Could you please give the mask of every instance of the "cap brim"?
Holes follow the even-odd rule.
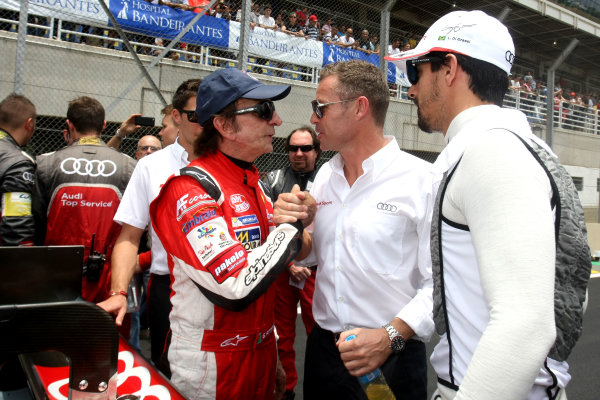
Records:
[[[291,90],[291,86],[287,85],[261,85],[241,95],[240,97],[251,99],[260,100],[279,100],[285,98],[289,94]]]
[[[406,74],[407,72],[406,65],[406,61],[418,58],[419,57],[424,56],[432,52],[441,52],[456,53],[461,54],[454,50],[446,48],[439,47],[435,47],[427,49],[420,48],[420,50],[418,46],[414,49],[402,52],[395,56],[386,56],[385,59],[391,62],[402,71]]]
[[[408,51],[399,53],[397,56],[386,56],[385,59],[392,62],[402,60],[409,60],[414,59],[418,57],[423,56],[432,52],[442,52],[463,54],[455,50],[442,47],[435,47],[427,49],[421,49],[417,46],[416,48]]]

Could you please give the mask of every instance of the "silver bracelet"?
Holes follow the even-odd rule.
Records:
[[[120,128],[118,128],[115,133],[115,136],[122,140],[126,137],[125,136],[121,136],[120,133]]]

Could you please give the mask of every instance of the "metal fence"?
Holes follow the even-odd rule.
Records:
[[[272,79],[300,86],[314,90],[318,82],[321,63],[311,60],[315,46],[327,41],[339,41],[336,31],[355,38],[369,45],[363,49],[339,46],[347,57],[376,57],[379,51],[380,9],[357,2],[332,2],[320,1],[310,4],[276,0],[271,3],[249,4],[248,13],[243,9],[245,2],[212,1],[210,13],[201,17],[209,28],[224,22],[250,20],[252,33],[247,40],[247,57],[241,60],[242,49],[217,43],[198,43],[186,36],[178,37],[175,33],[197,29],[197,13],[153,5],[142,0],[107,1],[111,14],[104,24],[75,8],[69,9],[65,1],[59,10],[45,2],[29,2],[26,17],[26,39],[17,36],[17,53],[19,45],[24,45],[28,62],[20,65],[17,61],[14,73],[15,88],[21,78],[27,93],[33,91],[39,96],[52,99],[51,103],[38,104],[38,130],[27,150],[34,155],[58,149],[64,145],[62,137],[67,102],[80,95],[96,97],[106,107],[108,123],[103,138],[108,141],[122,121],[131,113],[138,112],[154,116],[170,99],[173,91],[183,79],[198,76],[196,71],[222,67],[237,67],[243,61],[246,71]],[[274,145],[274,152],[259,159],[255,162],[262,172],[281,167],[288,162],[282,139],[292,129],[284,124],[279,130]],[[23,3],[15,0],[0,0],[0,30],[18,34]],[[182,22],[174,29],[143,29],[143,23],[128,27],[123,17],[135,18],[133,8],[143,11],[139,18],[160,18],[167,8],[169,23]],[[253,51],[252,42],[269,43],[275,37],[293,55],[285,57],[270,57],[268,52]],[[146,134],[156,134],[158,129],[144,127],[121,143],[120,150],[132,156],[135,151],[137,139]],[[156,66],[166,64],[175,66],[180,78],[164,78],[155,74]],[[414,36],[392,27],[391,34],[407,43],[416,42]],[[124,68],[135,69],[137,65],[140,76],[137,80],[124,78],[117,72]],[[266,15],[269,8],[276,24],[275,29],[266,29],[269,21],[253,19],[256,14]],[[293,105],[277,104],[281,114],[294,115],[299,113]],[[294,19],[304,26],[303,38],[284,33],[294,31]],[[402,86],[390,81],[390,94],[401,100]],[[65,63],[81,66],[76,76],[64,74]],[[105,12],[100,1],[89,1],[85,7],[94,7],[98,15]],[[64,58],[58,62],[50,61],[58,48],[66,49]],[[294,125],[307,125],[311,112],[307,109],[303,120]],[[98,60],[90,54],[111,54],[111,58]],[[8,74],[4,78],[6,92],[12,91]],[[135,84],[142,87],[143,105],[139,105],[139,90]],[[320,162],[326,161],[333,154],[325,153]],[[124,58],[135,66],[124,67]],[[317,29],[317,38],[307,39]],[[109,77],[105,71],[114,71]],[[235,29],[243,30],[238,23]]]
[[[189,77],[196,77],[199,69],[206,72],[217,67],[237,67],[241,62],[248,71],[278,82],[292,83],[297,87],[314,91],[318,81],[321,62],[311,60],[313,49],[323,42],[331,42],[336,31],[353,37],[363,48],[344,47],[339,44],[349,39],[336,39],[327,57],[359,57],[375,62],[384,51],[378,43],[384,43],[386,52],[399,45],[405,49],[416,46],[419,36],[389,24],[389,14],[378,5],[355,1],[345,2],[318,0],[312,3],[275,0],[271,4],[232,0],[219,0],[201,4],[192,12],[155,5],[143,0],[97,1],[84,2],[95,16],[91,17],[80,9],[63,7],[59,10],[45,3],[30,1],[26,16],[26,40],[22,44],[20,36],[17,45],[25,45],[29,63],[16,65],[13,80],[26,79],[25,85],[54,100],[42,105],[37,133],[27,150],[35,155],[63,147],[62,133],[67,102],[78,95],[88,95],[98,98],[106,107],[108,123],[104,138],[108,141],[122,120],[135,111],[158,116],[158,111],[168,102],[176,85]],[[595,135],[600,134],[597,109],[557,100],[554,126]],[[542,93],[509,92],[505,99],[505,106],[524,110],[532,124],[546,124],[546,100]],[[405,111],[407,121],[393,121],[386,124],[403,124],[392,127],[396,137],[418,132],[411,118],[411,104],[406,95],[408,88],[387,67],[390,95]],[[18,34],[23,3],[15,0],[0,0],[0,30]],[[262,172],[288,164],[282,138],[291,130],[289,124],[278,131],[274,153],[260,158],[255,162]],[[133,156],[138,138],[146,134],[156,134],[159,128],[142,128],[132,137],[125,138],[120,148],[124,152]],[[218,28],[231,21],[242,21],[227,27],[240,38],[224,44],[216,38],[211,42],[210,35],[217,36]],[[421,141],[419,148],[408,146],[416,154],[432,162],[441,146],[434,144],[429,146]],[[294,16],[304,27],[304,38],[286,34],[294,25]],[[270,9],[275,25],[274,29],[265,29],[269,21],[254,19],[257,14],[264,14]],[[65,60],[48,62],[58,47],[65,52]],[[299,112],[296,105],[286,104],[282,114],[296,116]],[[63,75],[66,63],[78,65],[77,75]],[[297,125],[307,124],[311,110],[303,109],[304,119],[296,118]],[[157,71],[157,65],[173,66],[173,75]],[[244,31],[244,19],[250,19],[251,35]],[[10,76],[4,76],[4,89],[12,88]],[[201,16],[204,6],[211,6],[210,15]],[[100,53],[109,56],[99,59],[90,56]],[[305,39],[317,29],[316,39]],[[108,4],[110,13],[104,13],[103,4]],[[193,39],[202,35],[204,42]],[[325,154],[322,162],[332,155]],[[268,51],[269,46],[279,48]],[[118,72],[127,69],[128,74]]]

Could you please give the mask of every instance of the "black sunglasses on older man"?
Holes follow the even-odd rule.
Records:
[[[300,150],[304,153],[306,153],[314,149],[314,146],[312,145],[287,145],[288,151],[296,153],[299,149]]]
[[[253,106],[237,110],[233,113],[236,115],[255,112],[260,118],[269,121],[272,119],[275,111],[275,106],[272,100],[265,100]]]

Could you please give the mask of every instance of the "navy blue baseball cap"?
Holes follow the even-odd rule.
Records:
[[[214,115],[218,113],[231,103],[239,98],[243,98],[259,100],[279,100],[287,96],[291,89],[290,85],[266,85],[245,73],[235,68],[226,68],[217,70],[213,72],[203,79],[198,89],[197,100],[196,113],[198,117],[198,122],[201,126],[206,122]]]

